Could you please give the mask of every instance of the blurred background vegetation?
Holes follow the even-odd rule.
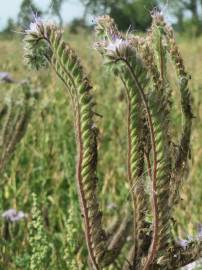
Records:
[[[74,18],[70,24],[73,28],[80,26],[84,28],[89,28],[92,24],[89,20],[93,15],[97,16],[98,15],[108,14],[113,17],[121,30],[126,30],[130,27],[136,31],[145,31],[149,26],[151,22],[151,18],[150,13],[154,8],[161,9],[171,21],[176,31],[183,33],[189,33],[197,36],[202,33],[202,0],[134,0],[75,0],[77,1],[69,0],[57,0],[43,1],[47,6],[41,10],[33,0],[19,0],[20,6],[18,13],[17,19],[9,18],[6,26],[3,30],[4,33],[9,33],[16,25],[24,28],[28,26],[34,13],[40,16],[45,15],[52,15],[57,19],[60,25],[63,25],[65,19],[62,15],[62,11],[65,4],[69,3],[82,6],[83,10],[77,18]],[[67,12],[71,13],[71,9]]]
[[[52,18],[65,28],[65,38],[78,52],[94,86],[97,105],[97,112],[103,117],[98,117],[97,122],[100,130],[99,137],[99,192],[105,216],[110,218],[112,224],[115,216],[120,214],[120,208],[124,208],[129,199],[128,188],[124,181],[127,177],[126,158],[126,125],[123,120],[126,110],[121,82],[117,81],[103,68],[101,59],[93,49],[93,23],[97,15],[108,14],[113,17],[122,31],[146,32],[151,22],[151,12],[153,8],[161,9],[176,31],[176,35],[188,72],[192,75],[191,86],[193,98],[195,120],[192,138],[192,154],[190,158],[190,167],[182,194],[181,206],[176,211],[176,220],[180,224],[178,231],[181,238],[189,239],[201,228],[202,218],[202,183],[202,78],[201,74],[202,66],[202,0],[168,0],[79,0],[83,7],[83,14],[74,18],[67,26],[65,19],[61,14],[66,0],[52,0],[45,9],[41,10],[33,0],[21,0],[17,18],[9,18],[6,27],[0,32],[0,72],[7,72],[10,80],[0,77],[0,83],[1,103],[6,102],[10,92],[14,93],[13,100],[18,100],[18,92],[14,91],[21,81],[28,81],[31,89],[37,90],[40,94],[34,106],[26,134],[18,145],[14,154],[1,174],[0,187],[0,270],[7,269],[87,269],[86,249],[83,238],[81,219],[78,204],[75,181],[75,143],[71,108],[63,86],[57,79],[52,71],[35,72],[28,70],[23,61],[23,48],[21,31],[27,28],[33,19],[33,13],[46,18]],[[27,214],[25,218],[16,222],[12,222],[8,225],[2,215],[7,209],[16,209]],[[43,240],[39,246],[33,236],[34,229]],[[180,128],[180,119],[176,113],[175,118],[177,134]],[[38,259],[41,268],[35,268],[34,264]],[[179,96],[175,92],[176,98],[176,103],[180,105]],[[177,85],[175,75],[172,84]],[[45,260],[41,259],[39,254],[44,254]]]

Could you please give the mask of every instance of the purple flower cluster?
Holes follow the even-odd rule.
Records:
[[[28,215],[22,211],[17,212],[16,209],[8,209],[10,210],[6,210],[2,215],[2,219],[3,217],[6,221],[13,222],[19,222],[17,221],[24,219],[25,217],[26,219]]]
[[[44,25],[48,26],[46,25],[52,26],[54,25],[53,22],[49,21],[45,21],[40,17],[38,17],[38,16],[34,14],[33,17],[33,22],[30,23],[29,28],[30,29],[25,30],[25,34],[29,34],[34,35],[40,35],[40,28]]]
[[[33,34],[35,33],[37,34],[39,30],[40,25],[44,24],[43,23],[42,19],[36,15],[32,16],[34,17],[34,22],[31,22],[29,28],[30,29],[25,30],[26,35],[27,34],[31,34],[29,33]]]
[[[108,46],[106,48],[107,52],[108,51],[116,52],[116,50],[121,50],[119,49],[125,47],[129,46],[129,42],[128,41],[121,38],[117,38],[115,39],[111,42],[109,42]]]
[[[188,246],[190,242],[189,240],[185,239],[181,239],[176,242],[180,245],[178,246],[180,246],[184,249],[186,249]]]

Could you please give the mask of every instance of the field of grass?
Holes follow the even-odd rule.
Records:
[[[67,94],[63,86],[58,80],[54,72],[45,70],[37,72],[29,71],[23,61],[23,46],[20,34],[8,40],[1,37],[0,42],[0,71],[8,72],[18,81],[29,79],[31,88],[40,90],[40,97],[35,106],[26,134],[18,146],[14,155],[7,165],[1,176],[0,187],[0,214],[11,208],[23,211],[28,214],[27,218],[9,226],[10,240],[4,239],[5,225],[4,218],[0,218],[1,237],[0,242],[0,269],[30,269],[27,263],[30,259],[32,246],[30,242],[29,230],[33,208],[33,198],[32,193],[36,194],[37,202],[43,218],[43,228],[50,256],[44,263],[44,269],[69,269],[70,262],[75,260],[72,246],[76,245],[78,251],[76,259],[80,269],[86,269],[86,251],[76,190],[75,177],[75,161],[76,163],[73,117]],[[116,79],[103,67],[101,58],[93,49],[93,36],[82,31],[78,35],[66,34],[66,39],[78,52],[94,86],[94,91],[96,98],[96,111],[100,116],[96,118],[99,129],[99,154],[98,161],[99,191],[104,217],[111,217],[110,223],[113,223],[113,216],[121,214],[128,203],[129,195],[127,183],[126,146],[127,138],[126,134],[127,124],[124,120],[126,112],[123,90],[121,83]],[[202,39],[185,39],[178,37],[179,45],[188,71],[191,75],[192,79],[190,83],[193,97],[194,111],[194,125],[192,137],[192,153],[190,159],[190,167],[182,194],[181,206],[176,211],[176,218],[180,225],[179,231],[182,239],[194,234],[201,222],[202,210],[201,206],[202,190],[201,182],[202,176],[202,64]],[[9,92],[14,85],[9,85],[5,83],[0,83],[0,92]],[[180,120],[176,115],[176,133],[180,128]],[[70,233],[67,228],[77,228]],[[64,258],[65,254],[69,259],[68,263]],[[176,78],[172,78],[176,85]],[[178,97],[176,93],[176,98],[178,103]],[[71,219],[69,213],[73,214]]]

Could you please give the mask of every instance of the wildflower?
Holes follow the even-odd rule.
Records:
[[[47,29],[52,29],[55,27],[53,23],[49,21],[45,22],[39,17],[35,16],[34,15],[34,20],[30,24],[29,29],[25,30],[24,46],[25,52],[24,57],[25,61],[30,67],[38,69],[42,68],[46,68],[48,65],[47,58],[51,58],[52,52],[48,43],[46,40],[47,38]]]
[[[197,237],[200,239],[202,239],[202,225],[200,224],[198,229],[198,233]]]
[[[12,79],[11,75],[7,72],[0,72],[0,81],[3,82],[9,83],[13,83],[16,81]]]
[[[42,19],[41,18],[36,16],[35,14],[34,16],[34,22],[31,22],[29,28],[30,29],[25,30],[25,33],[28,34],[38,34],[39,32],[40,27],[43,23]]]
[[[6,211],[2,214],[2,218],[3,218],[7,221],[12,222],[16,222],[27,217],[27,214],[22,211],[17,212],[16,209],[10,209]]]
[[[180,239],[179,238],[178,243],[183,249],[186,249],[187,248],[189,243],[190,243],[190,241],[185,239]]]
[[[197,241],[201,241],[202,239],[202,224],[199,224],[198,227],[196,236],[193,238]]]
[[[25,35],[31,35],[33,37],[40,37],[42,34],[42,37],[45,33],[44,32],[44,27],[50,26],[48,27],[54,28],[55,26],[53,22],[51,21],[45,21],[40,17],[39,17],[36,15],[34,15],[33,18],[33,22],[31,22],[28,29],[24,31],[25,33]]]
[[[113,38],[113,39],[108,45],[106,48],[107,51],[112,52],[120,51],[120,50],[125,48],[129,46],[129,42],[128,41],[121,38]]]

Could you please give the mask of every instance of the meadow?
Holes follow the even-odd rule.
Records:
[[[23,48],[22,37],[19,33],[10,38],[0,37],[0,71],[9,72],[16,81],[28,80],[31,88],[36,89],[39,93],[39,98],[34,105],[34,109],[25,135],[18,145],[14,154],[1,175],[0,190],[0,213],[12,208],[22,211],[27,214],[26,218],[9,226],[9,240],[5,238],[5,219],[0,218],[1,237],[0,242],[0,269],[29,269],[29,259],[38,260],[32,257],[32,243],[33,239],[30,235],[30,226],[34,227],[32,218],[33,210],[38,217],[35,223],[43,224],[41,229],[45,241],[40,245],[46,249],[47,256],[40,269],[73,269],[75,259],[79,269],[88,269],[86,261],[87,253],[85,246],[75,180],[75,165],[76,161],[73,116],[67,93],[53,71],[46,70],[35,72],[29,70],[23,61]],[[126,112],[123,87],[120,81],[114,78],[103,66],[101,58],[93,48],[93,34],[82,30],[75,34],[70,33],[66,29],[65,38],[77,51],[93,83],[96,100],[97,125],[99,126],[98,147],[99,153],[98,160],[99,196],[104,214],[106,228],[114,223],[114,217],[121,215],[120,208],[124,213],[124,209],[128,204],[130,198],[127,183],[127,167],[126,161],[127,155],[127,137],[125,133],[127,126],[123,119]],[[201,206],[202,190],[201,184],[202,174],[202,94],[202,38],[183,37],[177,36],[178,43],[188,71],[192,78],[190,83],[193,99],[194,117],[194,124],[191,142],[192,148],[186,180],[182,193],[181,205],[176,210],[176,219],[180,225],[178,229],[179,235],[183,238],[188,238],[195,235],[201,225],[202,210]],[[0,93],[10,92],[16,85],[0,82]],[[175,114],[175,129],[176,133],[180,130],[181,119]],[[177,85],[177,79],[173,75],[173,86]],[[179,103],[179,96],[175,93],[174,99]],[[118,261],[116,268],[111,269],[120,269]]]

